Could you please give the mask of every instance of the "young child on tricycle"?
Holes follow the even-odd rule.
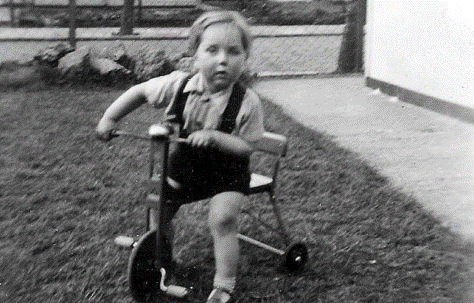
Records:
[[[196,20],[190,29],[189,44],[197,72],[192,75],[178,70],[164,76],[155,78],[132,87],[115,100],[105,112],[97,127],[97,135],[104,140],[110,139],[120,119],[147,102],[155,108],[165,108],[165,121],[179,125],[179,137],[184,138],[176,147],[169,157],[166,185],[174,206],[166,208],[166,217],[160,224],[167,226],[164,230],[171,230],[171,220],[182,204],[210,197],[209,215],[208,222],[213,239],[216,271],[213,284],[214,288],[207,299],[208,303],[233,302],[233,293],[235,289],[239,256],[238,227],[238,218],[250,180],[249,159],[253,149],[253,144],[260,139],[264,131],[262,106],[256,93],[240,84],[238,80],[245,68],[250,52],[252,38],[248,25],[242,16],[236,12],[222,11],[206,12]],[[172,262],[171,247],[164,249],[169,255],[163,257],[163,264]],[[170,247],[173,238],[169,231],[163,242]]]

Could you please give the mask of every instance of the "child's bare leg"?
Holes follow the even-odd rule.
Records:
[[[238,231],[238,218],[244,199],[244,194],[237,192],[225,192],[217,195],[211,200],[209,214],[209,225],[214,242],[214,248],[216,267],[216,273],[214,281],[214,287],[226,289],[230,292],[234,290],[238,267],[239,253],[240,253],[238,239],[236,236]]]

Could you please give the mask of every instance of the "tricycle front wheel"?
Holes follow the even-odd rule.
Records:
[[[128,270],[128,278],[129,286],[133,299],[138,302],[154,302],[156,298],[160,298],[163,294],[160,288],[160,283],[161,275],[159,270],[157,269],[154,255],[154,251],[156,243],[156,230],[151,230],[142,236],[139,241],[135,244],[129,259]]]

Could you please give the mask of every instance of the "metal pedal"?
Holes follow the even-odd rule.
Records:
[[[136,242],[132,237],[124,236],[119,236],[115,238],[114,243],[119,246],[121,247],[128,248],[133,248]]]

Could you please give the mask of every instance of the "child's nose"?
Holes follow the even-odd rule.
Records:
[[[222,64],[226,64],[228,59],[228,55],[226,51],[223,50],[219,52],[218,57],[218,62]]]

